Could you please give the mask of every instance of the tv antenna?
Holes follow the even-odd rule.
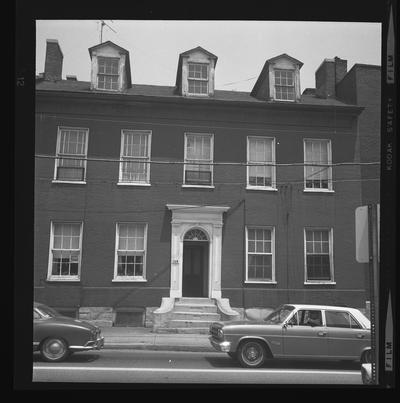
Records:
[[[100,20],[101,27],[100,28],[100,43],[104,42],[103,41],[103,30],[104,26],[106,26],[115,33],[117,33],[114,29],[103,20]],[[113,22],[112,20],[109,21]]]

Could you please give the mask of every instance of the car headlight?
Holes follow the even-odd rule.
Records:
[[[217,330],[217,334],[218,338],[222,338],[221,339],[224,337],[224,333],[222,329],[223,328],[218,328]]]

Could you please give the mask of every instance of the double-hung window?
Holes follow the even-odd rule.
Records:
[[[331,155],[331,144],[330,140],[320,139],[304,139],[304,165],[305,187],[306,190],[314,190],[321,191],[332,190],[332,178]]]
[[[213,134],[201,134],[185,133],[185,146],[184,183],[185,185],[206,186],[213,186]]]
[[[259,188],[275,188],[275,142],[274,138],[258,137],[247,137],[247,160],[248,164],[247,169],[247,186],[250,188],[254,187]]]
[[[98,89],[113,90],[118,90],[119,86],[119,59],[110,57],[98,57],[98,76],[97,87]]]
[[[136,281],[145,280],[146,256],[147,232],[147,224],[141,223],[118,223],[116,233],[116,256],[114,280],[121,281]]]
[[[295,99],[294,73],[295,71],[289,70],[276,69],[274,70],[275,88],[275,100],[294,101]]]
[[[83,128],[65,127],[58,127],[57,151],[55,169],[55,175],[54,179],[58,181],[64,181],[83,182],[86,178],[86,164],[88,135],[88,129]]]
[[[120,169],[119,178],[119,183],[146,184],[150,184],[150,159],[151,137],[151,131],[135,130],[122,130],[121,141]]]
[[[246,282],[275,282],[274,259],[274,251],[275,247],[274,234],[274,228],[260,228],[250,227],[246,229],[246,253],[247,257],[246,266]]]
[[[188,94],[193,94],[208,95],[208,83],[209,79],[208,68],[209,68],[208,64],[196,63],[188,63]]]
[[[80,275],[81,257],[82,223],[53,222],[51,225],[50,252],[48,276],[48,280],[59,280],[63,281],[74,280],[79,280]]]
[[[333,266],[332,229],[305,229],[305,283],[320,282],[333,282]]]

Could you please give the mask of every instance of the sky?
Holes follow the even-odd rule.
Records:
[[[103,20],[108,26],[103,26],[103,41],[111,41],[129,51],[133,84],[141,84],[175,86],[179,54],[196,47],[200,46],[218,57],[215,75],[215,86],[217,90],[251,91],[267,59],[285,53],[301,61],[303,65],[300,71],[301,92],[306,88],[315,88],[315,72],[325,58],[333,58],[337,56],[348,61],[348,71],[355,63],[381,65],[381,23],[353,22],[270,21],[213,21],[129,20]],[[66,75],[76,75],[79,81],[90,81],[90,58],[88,49],[100,43],[100,20],[36,20],[36,75],[44,71],[46,39],[57,39],[64,55],[62,78],[65,79]]]

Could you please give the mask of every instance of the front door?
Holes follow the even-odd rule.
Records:
[[[208,297],[207,287],[208,257],[208,242],[200,241],[201,242],[188,241],[184,242],[183,253],[183,266],[182,289],[182,297]]]

